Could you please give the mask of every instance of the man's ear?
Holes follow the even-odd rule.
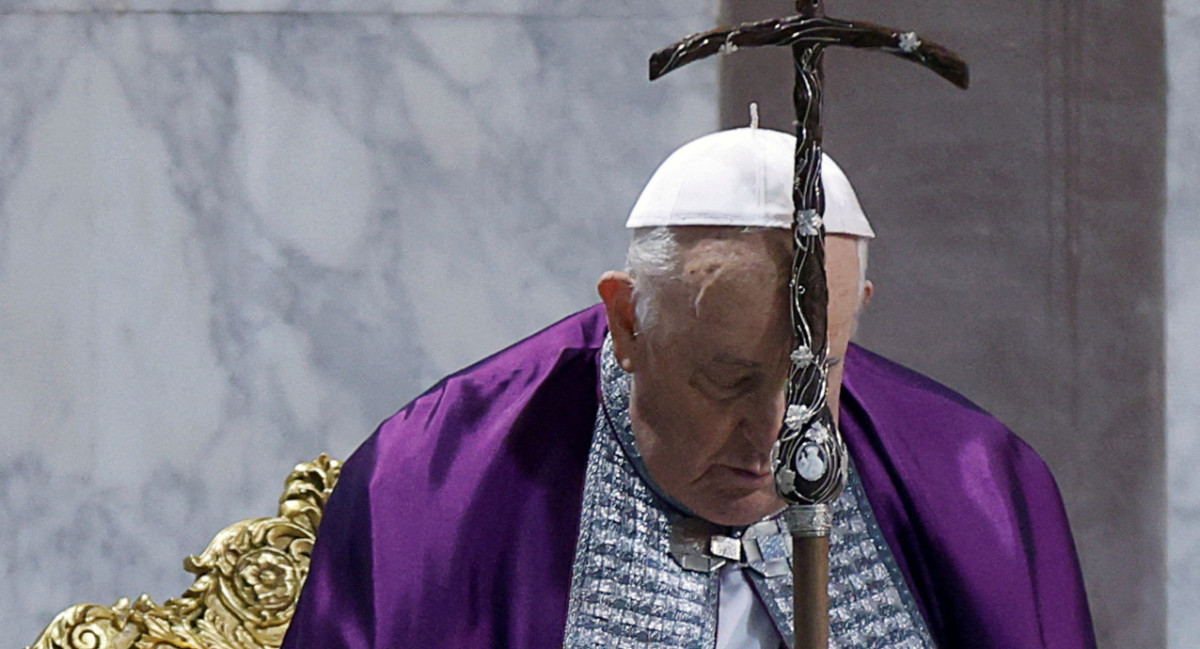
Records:
[[[622,368],[627,372],[633,372],[635,368],[634,358],[636,354],[638,325],[633,298],[634,280],[626,273],[618,271],[608,271],[603,274],[598,283],[597,289],[606,307],[608,326],[613,339],[614,352]]]
[[[859,308],[861,309],[867,305],[873,296],[874,290],[873,282],[869,280],[865,280],[863,287]]]

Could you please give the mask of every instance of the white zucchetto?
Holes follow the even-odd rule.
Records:
[[[763,128],[739,128],[706,135],[680,147],[661,164],[647,183],[630,214],[626,228],[667,226],[714,226],[791,228],[793,219],[792,191],[795,136]],[[827,154],[822,159],[822,176],[826,206],[824,221],[826,233],[873,238],[874,233],[846,175]]]

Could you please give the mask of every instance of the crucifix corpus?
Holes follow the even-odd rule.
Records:
[[[821,0],[796,0],[798,15],[698,33],[653,54],[650,59],[651,81],[685,64],[718,53],[730,53],[741,47],[791,46],[796,75],[793,99],[798,121],[793,188],[794,215],[793,220],[794,256],[790,280],[791,314],[795,343],[786,391],[786,412],[772,456],[777,491],[788,504],[785,516],[793,539],[794,621],[794,649],[827,649],[829,641],[829,534],[832,522],[831,505],[844,489],[847,477],[847,451],[827,404],[827,287],[824,266],[824,197],[820,180],[821,146],[822,57],[825,47],[833,45],[883,51],[920,64],[963,89],[969,84],[966,63],[954,53],[917,35],[863,22],[825,18]]]

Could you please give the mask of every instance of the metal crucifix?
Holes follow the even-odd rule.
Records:
[[[650,59],[651,81],[690,62],[721,52],[730,53],[741,47],[791,46],[797,76],[793,96],[797,119],[797,140],[795,156],[793,237],[795,250],[790,281],[792,325],[797,346],[791,355],[791,368],[786,389],[787,409],[773,457],[777,491],[789,505],[785,514],[793,539],[794,649],[827,649],[829,640],[828,560],[831,505],[841,493],[847,480],[847,451],[827,404],[827,321],[828,293],[824,265],[824,196],[820,180],[821,148],[822,57],[825,47],[833,45],[883,51],[923,65],[963,89],[968,85],[967,65],[956,54],[936,44],[922,41],[915,33],[899,31],[869,23],[825,18],[820,0],[796,0],[798,15],[698,33],[653,54]]]

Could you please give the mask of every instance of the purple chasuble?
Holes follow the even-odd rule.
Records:
[[[604,308],[598,305],[576,314],[444,380],[385,422],[347,461],[319,529],[311,569],[283,649],[345,649],[431,647],[561,648],[587,456],[599,401],[599,357],[606,331]],[[847,355],[840,423],[876,517],[939,647],[1088,649],[1095,644],[1075,551],[1057,488],[1044,464],[1031,449],[991,417],[956,393],[867,351],[853,347]]]
[[[853,344],[845,360],[839,424],[874,513],[937,644],[944,649],[1094,648],[1096,643],[1075,548],[1058,488],[1045,463],[1027,444],[975,404],[943,385]]]

